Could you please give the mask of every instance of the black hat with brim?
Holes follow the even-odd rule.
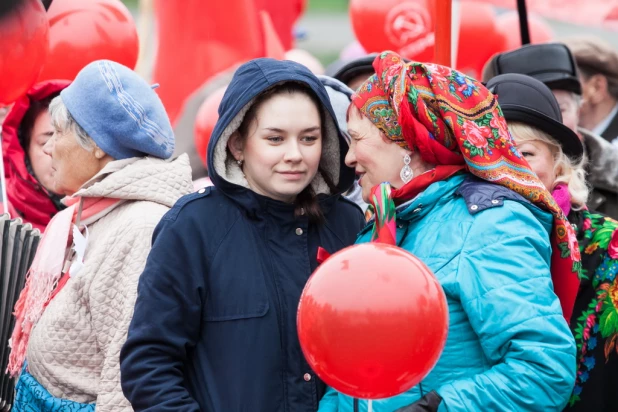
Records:
[[[512,73],[524,74],[535,78],[554,90],[566,90],[581,96],[582,90],[575,60],[570,50],[564,43],[546,43],[527,45],[513,51],[502,53],[492,59],[492,71],[497,75]]]
[[[373,63],[377,55],[378,54],[370,54],[348,62],[342,66],[331,76],[345,84],[347,84],[354,78],[360,75],[367,74],[367,77],[374,73]]]
[[[577,134],[562,123],[562,117],[559,105],[550,89],[540,81],[529,76],[518,74],[505,74],[494,77],[487,83],[486,87],[497,96],[498,101],[507,122],[517,121],[534,127],[548,134],[560,144],[564,153],[573,160],[581,159],[584,153],[584,147]]]

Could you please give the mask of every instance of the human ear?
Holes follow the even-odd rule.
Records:
[[[244,143],[242,137],[238,131],[234,131],[230,137],[227,144],[228,148],[233,156],[237,161],[243,161],[243,155]]]

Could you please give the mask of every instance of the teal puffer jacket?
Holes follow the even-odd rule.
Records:
[[[574,385],[576,367],[574,339],[562,314],[558,299],[553,290],[549,266],[551,251],[549,236],[552,225],[552,217],[512,191],[477,179],[467,174],[460,174],[442,182],[434,183],[415,199],[397,209],[397,244],[417,256],[431,268],[445,291],[449,309],[449,333],[444,351],[432,372],[417,386],[399,396],[373,402],[373,412],[390,412],[414,402],[431,390],[436,390],[443,399],[439,411],[561,411],[565,405]],[[353,399],[329,389],[320,404],[319,412],[353,412]],[[360,235],[356,243],[370,242],[370,225]],[[359,411],[367,411],[367,401],[359,401]]]

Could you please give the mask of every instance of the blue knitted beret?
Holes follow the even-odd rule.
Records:
[[[62,91],[60,95],[70,114],[102,150],[117,160],[148,155],[165,159],[171,157],[174,149],[174,136],[171,124],[161,100],[148,83],[132,70],[118,63],[107,60],[99,60],[89,64],[80,71],[73,83]]]

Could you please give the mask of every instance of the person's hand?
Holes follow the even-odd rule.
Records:
[[[393,412],[437,412],[442,399],[439,394],[435,391],[431,391],[416,402],[412,404],[398,409]]]

